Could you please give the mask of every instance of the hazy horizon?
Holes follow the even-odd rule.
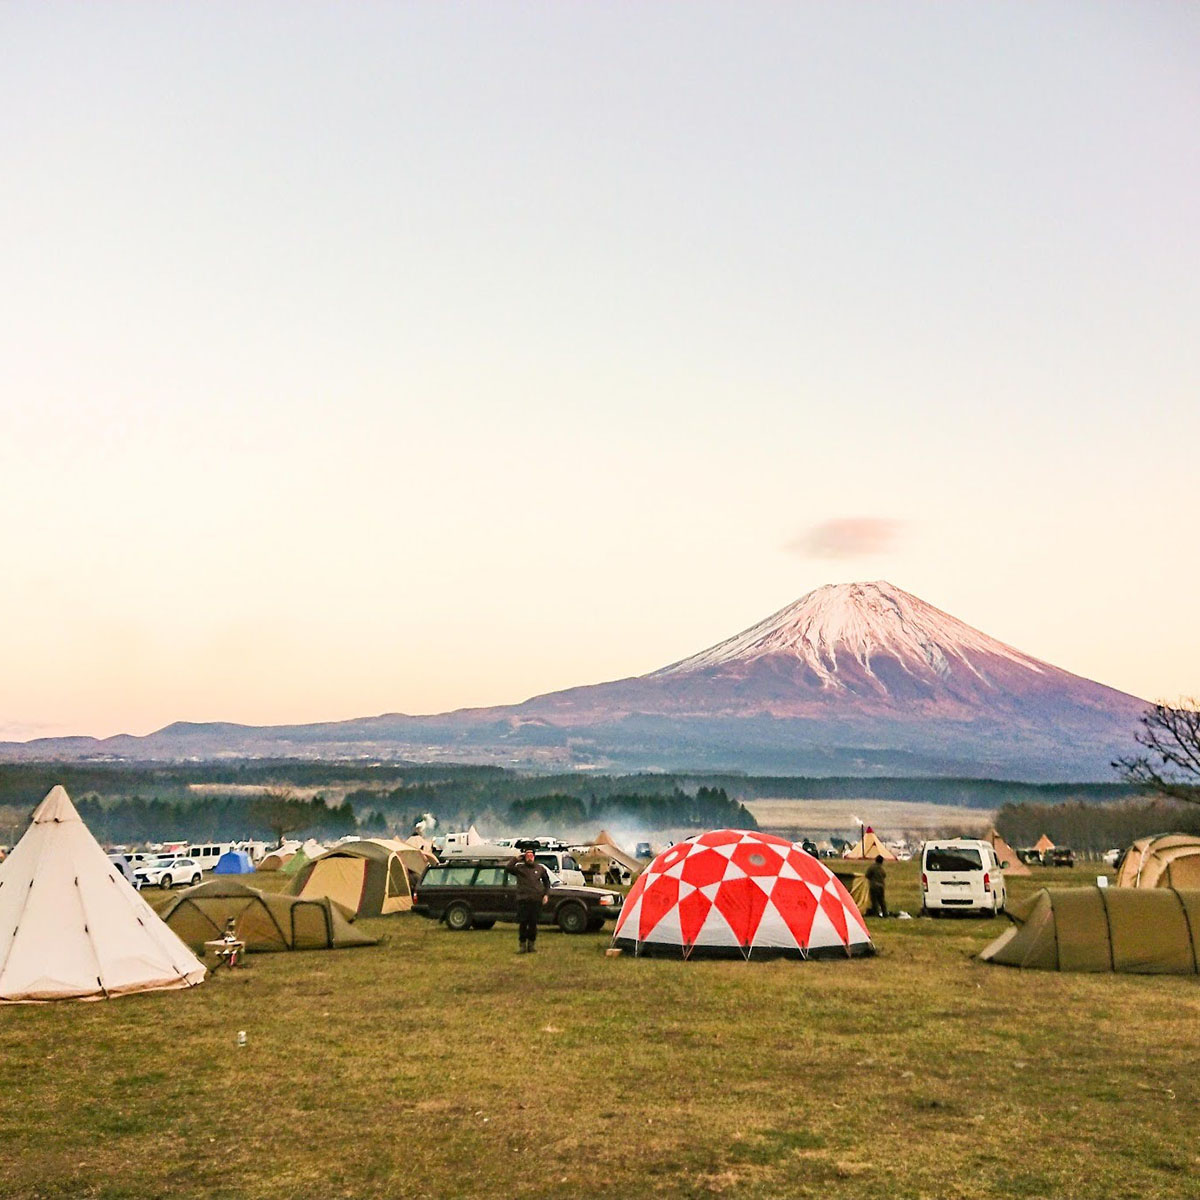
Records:
[[[0,739],[149,732],[177,720],[280,724],[515,703],[539,693],[646,673],[717,643],[826,582],[885,579],[1035,658],[1149,700],[1200,692],[1200,637],[1189,602],[1200,580],[1189,537],[1200,403],[1200,8],[1166,3],[835,6],[460,4],[349,6],[268,3],[114,7],[21,2],[0,7],[0,79],[8,167],[0,214],[9,284],[0,300],[0,514],[9,564],[0,591]]]

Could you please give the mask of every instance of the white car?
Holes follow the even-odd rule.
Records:
[[[199,864],[191,858],[174,858],[155,862],[151,865],[138,868],[134,873],[134,881],[137,886],[157,886],[166,889],[179,884],[195,885],[201,882],[202,870]]]
[[[1003,871],[990,842],[976,838],[926,842],[922,848],[921,863],[922,913],[937,917],[949,912],[975,912],[991,918],[1005,910],[1007,895]]]

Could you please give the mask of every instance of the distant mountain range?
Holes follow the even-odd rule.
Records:
[[[528,769],[729,770],[777,774],[932,775],[1078,781],[1111,779],[1110,759],[1128,752],[1145,701],[1042,662],[988,636],[887,582],[825,585],[727,641],[650,674],[542,695],[520,704],[426,716],[395,714],[308,725],[258,727],[224,723],[174,724],[144,737],[58,738],[0,744],[3,760],[118,757],[138,760],[239,757],[372,757],[495,763]]]

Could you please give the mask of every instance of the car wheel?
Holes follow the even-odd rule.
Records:
[[[199,873],[194,874],[191,880],[191,884],[194,886],[201,882],[201,873],[197,872]]]
[[[473,928],[483,930],[487,930],[493,928],[495,924],[495,919],[479,919],[477,918],[473,920]]]
[[[569,934],[580,934],[586,931],[588,924],[588,915],[586,910],[583,906],[573,903],[569,903],[560,907],[556,917],[558,926],[562,932]]]
[[[460,932],[472,928],[473,920],[471,909],[464,903],[455,903],[448,908],[445,915],[445,922],[450,930]]]
[[[588,932],[598,932],[603,929],[605,922],[605,918],[601,917],[595,917],[588,920],[587,929]]]
[[[172,885],[172,879],[170,875],[164,875],[160,880],[159,885],[161,889],[169,889]]]

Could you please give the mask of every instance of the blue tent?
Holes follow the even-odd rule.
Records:
[[[229,875],[252,873],[255,869],[250,858],[246,852],[239,850],[230,850],[220,857],[214,869],[214,874]]]

